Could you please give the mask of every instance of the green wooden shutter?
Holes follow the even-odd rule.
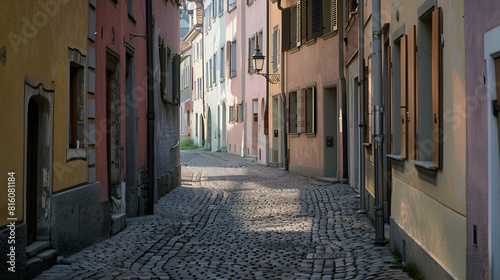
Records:
[[[296,40],[299,42],[304,43],[307,41],[307,24],[308,26],[307,17],[307,5],[309,5],[310,4],[312,0],[307,0],[305,1],[300,1],[302,2],[297,4],[297,13],[300,14],[300,25],[298,24],[300,27],[298,34],[300,34],[300,39]]]
[[[163,99],[166,99],[167,78],[167,60],[166,55],[167,57],[167,51],[164,43],[162,43],[159,51],[160,61],[160,72],[161,70],[160,77],[160,84],[161,94]]]

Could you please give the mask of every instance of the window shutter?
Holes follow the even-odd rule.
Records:
[[[228,41],[226,43],[226,59],[227,69],[228,77],[231,77],[231,43],[232,42]]]
[[[387,80],[388,90],[387,94],[388,98],[388,108],[387,116],[389,125],[388,128],[388,142],[389,142],[387,154],[393,154],[394,149],[393,148],[393,116],[392,112],[393,108],[392,85],[392,72],[393,74],[392,65],[392,49],[390,45],[389,45],[387,49],[387,58],[388,56],[387,65],[388,73],[387,77],[388,81]]]
[[[283,28],[282,37],[283,35],[282,42],[282,51],[284,52],[289,50],[290,48],[290,8],[286,8],[282,10],[282,30]]]
[[[308,89],[304,88],[297,93],[298,94],[297,111],[297,133],[302,133],[306,132],[306,102],[307,90]]]
[[[413,25],[408,31],[407,62],[408,68],[407,73],[408,77],[407,84],[407,114],[409,117],[409,121],[407,117],[407,144],[408,144],[407,148],[408,158],[414,160],[416,159],[416,125],[417,121],[416,116],[416,52],[416,38],[415,34],[416,29]]]
[[[338,30],[337,29],[337,0],[331,0],[332,2],[332,31]]]
[[[312,124],[312,129],[311,133],[316,133],[315,129],[316,117],[315,110],[316,112],[316,96],[315,87],[312,87],[312,101],[311,99],[312,104],[311,109],[312,107],[312,120],[311,118]]]
[[[322,7],[322,0],[311,0],[312,8],[312,16],[311,20],[312,28],[312,38],[320,37],[322,35],[323,31]]]
[[[164,44],[163,42],[160,48],[160,64],[161,78],[160,76],[161,92],[162,96],[165,100],[166,96],[165,96],[167,85],[167,69],[166,64],[167,66],[166,49]]]
[[[173,85],[173,103],[178,105],[179,104],[180,90],[180,64],[181,58],[179,54],[174,54],[173,59],[173,80],[174,78]]]
[[[402,158],[407,159],[407,84],[407,53],[406,55],[407,47],[407,36],[402,36],[400,40],[400,100],[401,104],[400,111],[400,122],[401,126],[400,145],[400,153]]]
[[[251,38],[249,38],[248,41],[248,67],[247,72],[250,72],[251,70]]]
[[[289,92],[286,102],[286,124],[285,126],[287,131],[285,132],[290,133],[290,103],[291,95]]]
[[[276,42],[276,50],[275,48],[276,54],[276,62],[275,62],[277,66],[276,69],[279,67],[280,63],[280,31],[281,30],[277,29]]]
[[[441,11],[440,8],[434,10],[432,14],[432,100],[433,122],[433,163],[435,167],[440,168],[441,166],[440,154],[441,136],[441,131],[440,127],[441,117],[440,103],[441,97],[441,48],[441,29],[440,31],[441,21],[440,14]]]
[[[276,51],[276,31],[274,28],[273,31],[271,38],[271,47],[269,51],[270,51],[270,56],[272,68],[274,71],[275,67],[275,62],[274,55]]]
[[[303,0],[297,3],[297,12],[298,16],[300,13],[300,22],[298,19],[298,30],[297,34],[301,34],[298,37],[297,41],[303,43],[307,42],[307,6],[311,0]],[[300,45],[299,43],[296,45]],[[299,6],[300,3],[300,8]]]

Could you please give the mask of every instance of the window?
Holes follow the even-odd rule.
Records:
[[[282,44],[283,51],[286,51],[295,48],[308,41],[337,29],[337,15],[336,0],[298,0],[296,5],[285,9],[282,12]]]
[[[256,99],[252,100],[253,104],[253,121],[256,122],[258,121],[258,101],[259,100]]]
[[[219,15],[222,15],[224,9],[223,6],[223,0],[219,0]]]
[[[195,137],[198,137],[198,113],[196,113],[195,122]]]
[[[274,71],[278,70],[280,63],[280,30],[278,29],[278,25],[276,25],[273,29],[273,33],[271,39],[272,40],[271,45],[271,60],[272,68]]]
[[[210,57],[209,61],[209,65],[207,71],[207,75],[208,75],[207,77],[209,81],[208,80],[209,84],[209,87],[212,87],[213,85],[213,71],[212,60]]]
[[[224,47],[222,47],[220,51],[220,77],[221,79],[224,78],[224,67],[225,69],[224,65],[225,61],[224,63]]]
[[[352,13],[356,11],[358,6],[358,1],[356,0],[345,0],[344,4],[345,6],[344,11],[345,9],[345,15],[344,19],[345,21],[345,26],[348,26],[349,22],[350,17],[351,19]]]
[[[236,59],[237,49],[236,50],[237,45],[235,44],[237,44],[236,40],[235,40],[230,43],[231,52],[230,50],[230,76],[232,77],[237,75],[237,63]]]
[[[243,123],[243,105],[241,101],[239,104],[238,102],[237,109],[237,122],[241,123],[242,121]]]
[[[288,121],[289,127],[288,125],[289,133],[290,133],[294,134],[298,132],[297,129],[297,91],[292,91],[294,92],[290,92],[288,102],[289,103],[288,110]]]
[[[419,17],[418,26],[418,54],[418,117],[415,124],[417,128],[416,143],[418,150],[418,161],[431,161],[438,169],[440,166],[440,156],[441,134],[440,124],[441,116],[440,104],[441,78],[441,51],[440,8],[426,12]]]
[[[211,4],[212,10],[212,19],[215,19],[217,14],[217,8],[215,4],[217,0],[216,0]]]
[[[308,133],[315,133],[315,113],[316,107],[315,109],[316,102],[315,87],[310,87],[306,89],[305,108],[306,129],[305,132]]]
[[[229,12],[236,8],[237,4],[236,0],[228,0],[228,12]]]
[[[392,95],[391,99],[392,103],[392,122],[391,135],[392,149],[391,154],[400,155],[404,158],[406,157],[405,151],[406,147],[406,142],[403,143],[402,138],[406,141],[406,72],[406,36],[401,36],[394,41],[391,49],[392,49]],[[402,110],[405,110],[404,114],[402,114]],[[401,97],[404,93],[404,98]],[[402,135],[404,131],[404,136]]]
[[[133,16],[134,14],[134,0],[127,0],[127,9],[129,14]]]
[[[206,62],[205,69],[205,74],[207,78],[205,80],[205,86],[208,90],[209,86],[209,73],[208,62]]]
[[[84,147],[84,143],[83,139],[84,133],[84,101],[85,97],[84,92],[84,68],[80,65],[72,62],[70,68],[69,93],[69,148],[75,149]]]
[[[256,47],[260,49],[262,53],[266,53],[264,52],[264,48],[263,33],[262,28],[258,33],[256,45]]]
[[[254,0],[247,0],[247,4],[249,7],[252,3],[253,5]]]
[[[254,72],[252,60],[252,56],[255,52],[255,48],[256,44],[255,39],[255,35],[249,38],[249,42],[248,51],[249,49],[248,58],[248,71],[249,73],[253,73]]]
[[[230,123],[234,123],[234,106],[229,106],[229,117],[228,122]]]
[[[213,76],[212,74],[213,83],[216,84],[216,60],[217,62],[216,57],[216,53],[214,53],[213,58]]]

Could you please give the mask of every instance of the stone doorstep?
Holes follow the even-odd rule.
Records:
[[[36,241],[31,244],[32,245],[27,246],[26,251],[27,257],[28,259],[35,256],[41,252],[50,248],[51,246],[49,241]]]
[[[124,213],[120,213],[118,214],[113,214],[111,217],[111,226],[110,231],[111,229],[111,235],[114,235],[126,228],[126,214]]]
[[[318,181],[323,182],[329,183],[333,184],[341,182],[337,179],[339,178],[333,177],[320,177],[322,178],[317,178]]]
[[[33,278],[39,274],[44,270],[48,269],[56,264],[57,258],[57,251],[54,249],[48,249],[39,253],[35,256],[28,259],[26,263],[26,267],[28,274],[29,279]],[[49,245],[50,247],[50,242]]]

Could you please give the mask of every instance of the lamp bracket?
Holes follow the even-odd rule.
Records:
[[[280,80],[280,75],[278,74],[273,74],[261,73],[257,71],[256,70],[256,74],[260,75],[265,77],[268,82],[272,84],[277,84]]]

